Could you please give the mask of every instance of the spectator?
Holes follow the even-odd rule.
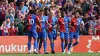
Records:
[[[16,35],[18,31],[18,29],[14,27],[14,23],[11,23],[11,26],[8,30],[8,35],[11,36],[16,36]]]
[[[10,28],[11,22],[10,23],[10,19],[11,18],[7,17],[6,22],[6,27],[9,28]]]
[[[27,9],[29,8],[24,5],[25,3],[23,0],[20,5],[21,6],[21,10],[25,15],[28,14],[29,10]]]
[[[13,23],[14,23],[15,13],[15,9],[9,5],[8,4],[8,9],[6,11],[6,17],[9,17],[10,18],[10,22]]]
[[[61,3],[62,1],[62,8],[64,8],[64,4],[66,3],[66,0],[62,0]]]
[[[100,21],[97,21],[97,26],[96,24],[95,31],[96,35],[100,35]]]
[[[83,0],[85,1],[81,4],[83,15],[84,15],[88,12],[89,8],[89,3],[88,5],[87,0]]]
[[[6,21],[4,21],[1,27],[2,32],[2,36],[7,36],[8,34],[8,28],[6,26]]]
[[[1,25],[5,19],[5,13],[6,15],[5,10],[3,4],[3,2],[0,2],[0,27]]]
[[[11,2],[10,5],[15,11],[16,9],[16,4],[13,2]]]
[[[41,0],[35,0],[35,4],[34,2],[33,6],[35,9],[40,8],[44,7],[43,6],[41,2],[39,1]]]
[[[81,29],[81,34],[89,35],[87,34],[89,33],[91,35],[97,34],[95,32],[95,30],[98,31],[96,28],[98,28],[97,25],[98,24],[100,24],[96,21],[99,21],[100,23],[100,19],[98,19],[100,15],[100,1],[98,0],[30,0],[35,2],[30,2],[28,7],[28,0],[14,0],[14,2],[7,3],[10,1],[6,0],[2,0],[2,1],[0,0],[0,24],[1,28],[0,26],[1,29],[0,29],[3,33],[3,35],[8,35],[4,33],[6,32],[7,34],[7,30],[4,30],[12,27],[9,26],[13,23],[15,24],[15,27],[18,27],[18,35],[23,35],[23,32],[27,32],[28,31],[24,29],[28,29],[27,28],[26,22],[27,23],[26,17],[28,14],[29,10],[34,9],[34,10],[38,10],[43,9],[46,17],[50,16],[49,13],[50,12],[52,12],[53,15],[57,17],[58,17],[57,14],[64,11],[64,13],[67,13],[67,16],[66,17],[71,18],[76,15],[72,14],[74,12],[80,12],[80,14],[83,19],[84,23],[85,23],[84,28],[83,30],[81,27],[80,31]],[[38,12],[37,14],[41,12],[37,11]],[[4,27],[5,29],[3,29]]]
[[[99,15],[98,22],[100,22],[100,16]],[[100,23],[99,24],[100,24]]]
[[[56,3],[55,2],[56,6],[59,6],[57,7],[62,8],[62,0],[57,0],[55,1]]]
[[[51,5],[50,10],[53,14],[56,14],[57,10],[58,9],[53,6],[52,7]],[[59,9],[59,11],[60,11],[60,10]]]
[[[100,6],[100,0],[96,0],[97,5]]]
[[[72,2],[68,0],[68,2],[67,0],[65,4],[64,5],[64,11],[72,11],[73,10],[73,6]]]
[[[28,6],[28,3],[27,5],[28,0],[24,0],[25,4],[25,6],[29,7]]]
[[[0,25],[0,36],[2,36],[2,30]]]
[[[93,30],[92,23],[89,27],[88,32],[89,35],[93,35]]]
[[[86,14],[85,15],[83,18],[84,23],[85,25],[84,26],[86,30],[86,35],[88,35],[89,23],[88,25],[89,20],[89,16],[90,15]]]
[[[22,23],[24,21],[25,15],[23,11],[20,9],[22,9],[19,5],[17,13],[17,17]]]
[[[99,5],[97,12],[98,10],[97,14],[98,12],[98,16],[100,16],[100,7]]]
[[[89,21],[89,27],[88,31],[90,35],[95,35],[95,28],[97,24],[97,22],[96,17],[93,17],[92,20]]]
[[[24,35],[23,34],[24,27],[23,24],[21,24],[19,19],[17,17],[15,20],[15,27],[17,28],[18,26],[18,33],[16,34],[20,35]]]
[[[44,0],[44,7],[46,8],[50,8],[51,4],[50,5],[50,1],[46,0],[45,2]]]
[[[80,0],[77,0],[74,5],[74,10],[77,12],[82,13],[82,10]]]
[[[21,2],[25,0],[17,0],[16,3],[17,6],[20,6]]]
[[[90,4],[90,9],[88,11],[89,16],[92,18],[92,16],[96,16],[97,12],[96,13],[95,8],[93,4]]]

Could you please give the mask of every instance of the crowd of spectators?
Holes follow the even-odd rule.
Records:
[[[12,2],[8,3],[8,0],[0,0],[0,36],[5,36],[9,35],[7,36],[16,35],[27,35],[27,24],[26,17],[30,10],[30,7],[33,7],[33,9],[44,9],[45,13],[49,10],[50,10],[56,14],[58,13],[56,12],[63,11],[67,14],[71,14],[72,12],[78,12],[80,13],[80,17],[81,17],[84,23],[84,28],[81,28],[80,30],[80,34],[83,35],[93,35],[100,34],[97,32],[100,32],[100,0],[33,0],[29,2],[27,1],[29,0],[15,0]],[[69,15],[71,16],[73,15]]]

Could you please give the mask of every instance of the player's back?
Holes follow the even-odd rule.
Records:
[[[32,14],[31,13],[32,16],[31,21],[32,25],[31,30],[34,30],[32,31],[36,30],[36,15]]]
[[[33,31],[36,30],[36,15],[32,14],[30,14],[27,16],[28,24],[28,29],[29,31]]]

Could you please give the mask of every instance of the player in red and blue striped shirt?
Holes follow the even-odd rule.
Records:
[[[37,54],[38,54],[37,49],[38,47],[37,44],[38,46],[37,41],[38,35],[36,30],[37,26],[37,24],[38,18],[37,20],[36,16],[34,12],[36,12],[34,10],[30,10],[30,11],[27,17],[28,23],[28,50],[30,54],[31,50],[31,40],[33,36],[34,40],[34,53]]]
[[[61,16],[61,13],[58,13],[58,23],[60,34],[61,41],[62,53],[66,53],[65,52],[64,48],[65,50],[68,44],[69,32],[69,27],[68,29],[69,25],[68,27],[69,22],[69,18],[66,17],[66,13],[64,11],[64,16],[63,14],[64,17]]]
[[[75,16],[71,19],[70,24],[70,36],[69,40],[70,40],[68,47],[68,54],[72,54],[70,52],[72,47],[77,45],[79,43],[80,33],[79,35],[80,28],[84,26],[84,23],[81,18],[79,13],[77,12],[75,12]],[[72,44],[73,40],[72,42],[73,39],[74,37],[76,41],[74,44]]]
[[[56,16],[51,12],[50,11],[50,15],[48,19],[48,35],[50,42],[51,47],[52,51],[51,49],[51,54],[55,54],[54,47],[54,40],[56,40],[57,34],[57,29],[56,31],[57,27],[57,20],[58,20]]]
[[[39,20],[39,28],[38,26],[39,30],[38,33],[38,37],[40,40],[40,42],[42,38],[44,45],[44,54],[48,54],[47,49],[47,34],[46,30],[47,26],[46,28],[47,18],[44,14],[44,10],[40,10],[39,13],[40,11],[40,15],[38,16]],[[40,50],[42,43],[41,41],[39,44],[39,50]]]

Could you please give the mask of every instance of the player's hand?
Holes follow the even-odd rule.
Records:
[[[52,27],[51,23],[50,25],[49,23],[49,27]]]
[[[57,32],[57,36],[60,36],[60,32]]]
[[[4,7],[1,9],[5,11],[5,8]]]
[[[37,24],[37,28],[40,29],[40,28]]]
[[[58,26],[56,25],[54,26],[52,27],[55,28]]]
[[[18,27],[16,27],[17,33],[18,31]]]
[[[39,22],[43,22],[43,20],[39,20]]]
[[[46,28],[47,31],[50,31],[48,30],[50,29]]]
[[[29,20],[29,25],[32,25],[32,23],[30,19]]]
[[[72,28],[73,30],[77,30],[73,27]]]
[[[65,24],[63,21],[62,24]]]

